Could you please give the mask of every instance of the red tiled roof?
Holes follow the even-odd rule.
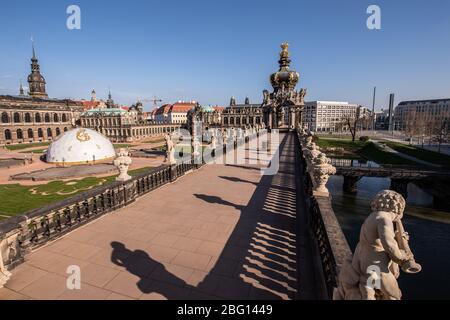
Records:
[[[175,113],[185,113],[192,109],[195,105],[191,104],[175,104],[170,108],[170,112]]]
[[[170,113],[174,112],[183,113],[187,112],[193,108],[194,106],[195,108],[195,103],[185,102],[176,102],[178,103],[170,104],[166,104],[158,108],[154,114],[158,114],[158,115]]]
[[[81,101],[83,106],[85,110],[88,110],[96,108],[100,105],[100,101],[92,101],[88,100],[90,101],[84,100],[86,101]]]
[[[171,105],[169,104],[165,104],[158,108],[155,114],[159,115],[161,114],[165,114],[169,112]]]

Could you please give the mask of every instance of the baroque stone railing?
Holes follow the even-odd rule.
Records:
[[[16,216],[0,222],[0,252],[1,264],[9,270],[22,261],[26,253],[83,225],[107,213],[127,205],[140,196],[178,178],[194,167],[193,163],[182,163],[172,166],[164,165],[142,173],[125,182],[114,182],[79,194],[69,198],[32,211],[24,215]]]
[[[322,190],[318,190],[318,182],[323,183],[324,177],[317,176],[317,162],[313,159],[320,157],[319,151],[307,160],[304,150],[311,141],[305,141],[304,133],[298,132],[297,134],[300,150],[301,163],[303,174],[303,184],[305,188],[306,203],[309,216],[310,227],[315,240],[320,258],[324,280],[328,298],[332,299],[334,290],[337,286],[338,275],[340,270],[347,258],[351,257],[352,253],[350,248],[333,210],[329,193]],[[325,170],[323,175],[327,175],[327,172],[333,172],[333,170]],[[317,150],[315,146],[309,149]]]
[[[130,204],[139,197],[168,183],[173,182],[190,171],[198,169],[204,165],[203,161],[196,161],[192,158],[173,165],[164,165],[139,174],[128,181],[122,182],[118,181],[86,191],[64,200],[37,209],[22,215],[16,216],[0,222],[0,289],[10,276],[9,271],[22,262],[27,253],[81,226],[86,224],[103,215]],[[258,133],[246,136],[246,141],[258,137]],[[228,152],[227,147],[223,145],[223,153]],[[231,149],[237,148],[239,144],[235,143]]]

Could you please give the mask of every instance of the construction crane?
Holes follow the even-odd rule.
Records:
[[[149,103],[147,102],[152,102],[154,107],[154,109],[158,107],[157,106],[158,102],[162,102],[163,100],[158,98],[155,96],[151,99],[144,99],[140,101],[144,103],[146,102]]]

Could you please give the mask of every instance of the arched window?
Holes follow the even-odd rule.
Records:
[[[23,139],[23,133],[22,129],[17,129],[16,134],[17,132],[17,139]]]
[[[68,130],[67,127],[64,127],[64,132],[66,132]]]
[[[47,137],[52,137],[53,135],[52,130],[53,129],[49,128],[47,130]]]
[[[5,112],[3,112],[1,117],[2,121],[2,123],[9,123],[9,117],[7,113]]]
[[[5,140],[10,140],[12,139],[11,132],[9,129],[6,129],[4,132]]]
[[[34,135],[33,131],[30,127],[27,132],[28,132],[28,138],[32,139],[34,136]]]
[[[38,131],[38,136],[39,138],[43,138],[43,132],[42,128],[39,128]]]
[[[67,117],[65,113],[62,115],[62,122],[67,122]]]
[[[50,117],[48,113],[46,113],[45,116],[45,121],[46,123],[50,122]]]
[[[30,123],[31,121],[31,117],[30,113],[25,113],[25,117],[24,115],[25,121],[26,123]]]
[[[41,117],[40,113],[36,113],[35,116],[35,121],[36,123],[40,123],[41,121]]]
[[[13,115],[14,122],[16,123],[20,122],[20,114],[17,112],[16,111]]]
[[[58,114],[55,113],[53,116],[53,121],[55,122],[59,122],[59,118]]]
[[[60,128],[56,128],[56,136],[59,136],[61,133]]]

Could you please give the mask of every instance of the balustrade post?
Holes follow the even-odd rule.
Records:
[[[170,181],[173,182],[178,179],[177,174],[177,164],[171,164],[170,167]]]

